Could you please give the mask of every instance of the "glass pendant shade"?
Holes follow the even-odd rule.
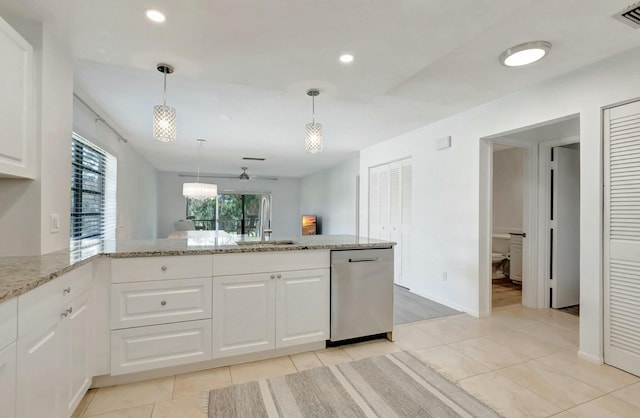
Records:
[[[305,150],[310,153],[317,153],[323,150],[322,124],[313,122],[306,124],[306,129]]]
[[[175,141],[177,136],[176,119],[176,111],[173,107],[165,105],[154,105],[153,120],[153,138],[159,141],[166,142]]]
[[[215,198],[217,195],[217,185],[215,184],[203,183],[196,182],[192,183],[183,183],[183,197],[199,200],[203,200],[211,198]]]

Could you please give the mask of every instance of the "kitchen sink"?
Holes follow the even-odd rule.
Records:
[[[236,241],[237,246],[238,245],[244,246],[253,245],[275,245],[273,246],[282,245],[292,245],[297,244],[293,241],[289,240],[271,240],[262,242],[258,240],[250,240],[248,241]]]

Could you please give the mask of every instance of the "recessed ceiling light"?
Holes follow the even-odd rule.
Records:
[[[340,56],[339,59],[342,63],[349,63],[353,62],[354,58],[354,56],[350,54],[344,54]]]
[[[152,21],[157,23],[161,23],[165,22],[166,18],[164,14],[161,12],[157,10],[153,9],[147,9],[146,14],[147,18]]]
[[[506,50],[499,56],[499,60],[502,65],[509,67],[517,67],[527,65],[538,61],[547,55],[551,48],[551,43],[544,41],[534,41],[517,45]]]

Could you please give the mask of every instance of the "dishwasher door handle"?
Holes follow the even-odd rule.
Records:
[[[379,260],[379,257],[375,257],[377,258],[371,258],[353,259],[348,259],[349,263],[362,262],[374,262]]]

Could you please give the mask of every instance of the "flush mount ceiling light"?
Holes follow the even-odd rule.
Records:
[[[161,12],[157,10],[153,9],[150,9],[146,10],[146,17],[150,20],[156,23],[161,23],[165,22],[166,18],[164,14]]]
[[[349,63],[353,62],[354,58],[355,57],[351,54],[344,54],[340,56],[339,59],[342,63]]]
[[[187,198],[198,200],[204,200],[217,197],[217,184],[200,183],[200,157],[202,145],[207,141],[203,139],[197,139],[198,144],[198,152],[197,175],[197,181],[193,183],[183,183],[183,196]]]
[[[163,105],[154,105],[153,120],[153,138],[162,142],[170,142],[176,140],[176,110],[172,107],[166,105],[166,75],[174,73],[174,68],[170,65],[162,63],[157,64],[157,70],[164,74]]]
[[[246,171],[249,168],[247,167],[242,167],[240,168],[244,171],[239,175],[239,180],[245,182],[250,181],[250,178]]]
[[[307,152],[312,153],[317,153],[322,151],[323,147],[322,124],[318,123],[315,123],[315,97],[319,95],[320,93],[318,89],[311,89],[307,91],[307,95],[312,97],[312,122],[307,124],[306,125],[306,133],[305,148]]]
[[[503,66],[512,67],[517,67],[530,64],[540,60],[547,55],[553,45],[549,42],[545,41],[534,41],[517,45],[506,50],[499,56],[499,61]]]

